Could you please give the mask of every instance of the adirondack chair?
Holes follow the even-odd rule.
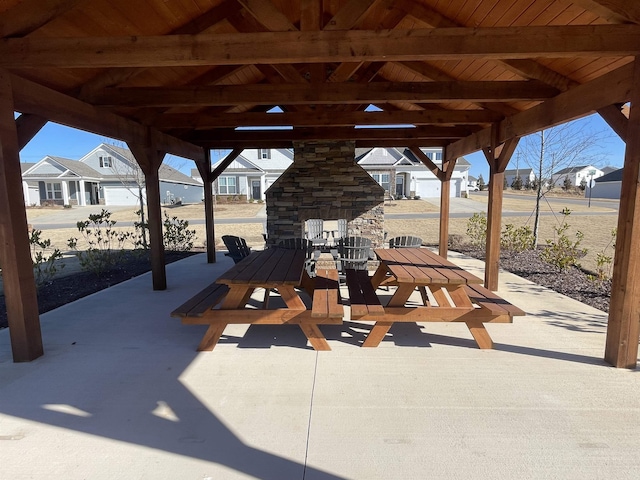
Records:
[[[412,236],[398,236],[393,238],[389,242],[389,248],[399,248],[420,247],[422,244],[422,239],[418,237]]]
[[[333,244],[336,245],[340,239],[347,237],[348,233],[347,228],[347,219],[337,219],[337,230],[332,232],[333,240]]]
[[[322,219],[308,219],[306,222],[306,231],[305,238],[310,241],[311,241],[314,247],[321,247],[325,246],[327,241],[324,234],[323,225],[324,223]]]
[[[224,235],[222,239],[228,251],[229,252],[224,255],[228,256],[234,260],[234,263],[237,263],[251,253],[251,249],[247,245],[245,239],[240,237],[229,235]]]
[[[279,241],[277,245],[279,248],[292,249],[304,250],[306,253],[305,269],[310,277],[315,276],[315,269],[316,259],[314,253],[315,250],[312,242],[306,239],[298,238],[286,238]]]
[[[367,270],[368,262],[370,258],[371,246],[371,240],[363,237],[346,237],[338,240],[338,257],[335,259],[339,270],[343,276],[347,269],[360,270]]]

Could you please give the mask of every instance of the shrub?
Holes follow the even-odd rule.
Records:
[[[51,240],[41,238],[42,231],[33,229],[30,233],[29,242],[31,251],[34,274],[36,285],[39,286],[50,280],[59,270],[63,269],[65,265],[58,262],[63,256],[60,250],[56,248],[47,256],[47,252],[51,250]]]
[[[611,238],[608,244],[604,247],[602,251],[598,252],[596,256],[597,275],[594,279],[602,282],[611,278],[613,262],[613,256],[608,254],[607,251],[610,247],[615,248],[615,242],[617,234],[617,230],[615,227],[611,232]]]
[[[87,220],[77,222],[78,231],[82,234],[87,250],[78,249],[78,238],[70,238],[67,245],[75,251],[82,268],[99,275],[118,263],[123,255],[124,244],[133,237],[131,232],[119,232],[114,229],[116,221],[110,219],[111,213],[103,208],[100,214],[90,214]]]
[[[578,230],[575,235],[576,240],[572,241],[567,234],[569,226],[566,219],[571,212],[567,207],[561,212],[565,217],[561,225],[554,228],[556,238],[546,240],[547,244],[540,254],[542,259],[559,270],[563,271],[572,266],[580,267],[578,260],[586,254],[587,250],[579,247],[585,235]]]
[[[163,223],[164,227],[163,239],[165,248],[169,250],[180,251],[188,251],[192,249],[194,240],[196,236],[196,231],[187,229],[189,225],[188,221],[179,219],[175,216],[170,218],[166,211],[164,212],[165,218]]]
[[[501,234],[501,247],[507,250],[518,252],[522,252],[532,248],[534,244],[534,237],[531,228],[523,226],[515,228],[513,224],[507,224]]]
[[[471,216],[467,223],[467,228],[466,232],[470,239],[470,243],[475,246],[481,246],[486,244],[487,219],[485,213],[474,213],[472,217]]]
[[[511,184],[511,188],[518,191],[522,190],[523,186],[523,182],[521,177],[518,174],[513,180]]]

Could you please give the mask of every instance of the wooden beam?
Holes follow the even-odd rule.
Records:
[[[545,100],[557,94],[557,89],[536,81],[512,81],[478,82],[456,81],[454,82],[415,82],[395,83],[389,82],[324,84],[314,85],[300,83],[277,85],[265,84],[204,86],[196,89],[190,86],[169,88],[165,87],[106,88],[87,96],[87,101],[93,104],[109,106],[145,107],[149,106],[180,107],[202,107],[223,105],[324,104],[349,104],[399,102],[430,103],[439,103],[445,101],[504,101]]]
[[[627,139],[628,123],[628,118],[622,111],[620,105],[611,105],[597,110],[600,115],[621,139],[626,143]]]
[[[72,37],[12,38],[0,40],[0,67],[23,68],[176,67],[207,65],[296,63],[403,61],[419,60],[470,59],[496,60],[545,57],[568,58],[636,55],[640,50],[640,27],[633,25],[590,25],[586,26],[550,26],[459,28],[435,28],[411,30],[411,36],[404,30],[371,30],[287,32],[272,32],[216,34],[76,38]]]
[[[560,94],[536,106],[507,118],[499,123],[497,142],[502,143],[511,138],[520,137],[588,115],[601,108],[614,104],[627,102],[631,94],[633,69],[633,62],[611,72]],[[487,128],[473,134],[466,138],[451,144],[447,151],[447,155],[451,158],[456,158],[479,150],[491,144],[491,129]]]
[[[43,348],[39,317],[37,296],[28,237],[27,221],[21,175],[18,140],[14,118],[14,107],[12,97],[12,82],[9,73],[0,69],[0,259],[2,263],[3,284],[11,345],[14,362],[31,361],[43,355]]]
[[[145,126],[106,111],[25,79],[11,75],[16,111],[37,115],[58,123],[109,137],[122,140],[126,142],[138,142],[147,137],[148,132]],[[203,154],[201,148],[155,130],[153,134],[158,147],[164,151],[178,156],[195,160]]]
[[[640,243],[640,82],[640,58],[636,58],[633,78],[635,87],[632,94],[624,167],[621,190],[613,273],[605,353],[604,358],[608,363],[621,368],[633,368],[637,365],[640,315]]]
[[[360,23],[360,22],[371,8],[378,0],[349,0],[325,26],[323,30],[341,30],[345,31],[353,28]]]
[[[237,148],[241,150],[247,149],[266,148],[276,149],[279,148],[293,148],[293,140],[284,138],[271,139],[269,138],[249,139],[242,140],[233,140],[225,139],[202,141],[202,148],[219,149],[232,149]],[[443,147],[449,144],[449,140],[435,139],[367,139],[355,140],[357,148],[393,147],[406,148],[411,146],[418,147]]]
[[[28,143],[47,123],[47,119],[38,115],[22,114],[16,119],[16,126],[18,137],[18,146],[21,151]]]
[[[158,128],[191,128],[196,129],[244,127],[292,126],[297,127],[376,125],[400,125],[398,124],[451,126],[458,125],[483,125],[502,120],[502,116],[494,112],[483,110],[435,110],[393,111],[361,112],[342,112],[337,116],[335,112],[319,111],[312,114],[295,112],[291,113],[272,113],[250,112],[235,114],[210,115],[205,113],[173,114],[168,113],[159,117],[153,125]]]
[[[79,0],[24,0],[13,7],[3,12],[0,16],[0,37],[22,37],[31,33],[50,22],[50,21],[72,9],[81,1]]]
[[[381,128],[361,129],[336,127],[318,128],[302,128],[290,130],[231,130],[225,129],[197,132],[189,137],[191,141],[199,145],[208,147],[219,142],[232,142],[255,141],[253,142],[283,140],[290,141],[333,140],[395,140],[401,143],[406,140],[441,139],[448,140],[461,138],[469,133],[467,129],[455,127],[432,127],[403,128]]]
[[[243,149],[239,148],[234,148],[218,165],[211,173],[210,177],[212,182],[216,180],[233,161],[241,154]]]
[[[408,148],[436,177],[442,181],[444,177],[443,171],[439,167],[418,147],[413,146]]]

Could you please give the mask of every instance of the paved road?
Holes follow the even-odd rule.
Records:
[[[67,228],[76,228],[76,221],[86,219],[89,214],[101,212],[103,206],[88,206],[69,209],[52,211],[50,215],[43,216],[33,219],[32,223],[36,229],[45,230]],[[469,218],[475,213],[486,212],[486,203],[462,198],[452,198],[450,205],[450,218]],[[609,208],[614,210],[608,212],[596,211],[574,211],[571,215],[576,216],[616,215],[620,203],[615,200],[592,200],[591,206]],[[216,218],[215,223],[220,224],[264,224],[266,220],[266,214],[264,208],[256,217],[229,218]],[[551,196],[548,200],[552,206],[557,205],[553,212],[542,212],[541,215],[546,216],[558,215],[562,207],[569,205],[586,205],[587,199],[557,198]],[[415,219],[440,218],[439,212],[426,213],[386,214],[385,219],[402,219],[406,220]],[[505,194],[505,197],[523,199],[531,198],[532,203],[532,210],[527,212],[503,210],[503,216],[518,217],[528,217],[532,215],[533,209],[533,198],[515,194]],[[189,223],[195,225],[204,224],[204,219],[189,219]],[[123,227],[132,227],[134,222],[118,222],[117,225]],[[439,207],[439,198],[423,199]],[[132,209],[128,207],[110,207],[109,211],[126,210]],[[474,192],[472,195],[487,196],[487,192]]]
[[[541,200],[544,202],[548,202],[552,204],[575,205],[588,206],[589,202],[589,198],[554,197],[545,197]],[[609,199],[599,199],[591,198],[590,205],[593,207],[611,208],[617,210],[619,209],[619,200]],[[531,199],[532,205],[536,197],[519,194],[504,193],[504,198],[523,199]],[[473,192],[473,196],[482,196],[487,197],[489,192],[483,191],[481,192]]]

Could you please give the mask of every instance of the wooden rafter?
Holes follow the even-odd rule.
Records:
[[[500,122],[498,129],[498,143],[502,143],[510,138],[521,137],[561,123],[585,116],[601,108],[614,104],[628,102],[632,86],[633,62],[619,68],[588,83],[574,88],[525,111],[514,115]],[[479,150],[491,144],[491,128],[473,134],[466,138],[451,144],[446,153],[453,159]]]
[[[61,124],[83,129],[95,133],[129,142],[137,143],[148,136],[147,127],[117,115],[100,110],[92,105],[86,103],[22,78],[11,76],[15,107],[18,112],[38,115]],[[196,159],[201,157],[202,153],[201,148],[155,130],[154,135],[159,149],[185,158]]]
[[[623,0],[572,0],[572,3],[580,6],[585,9],[590,11],[612,23],[628,23],[626,22],[640,23],[640,5],[637,1]]]
[[[9,10],[4,12],[0,16],[0,37],[21,37],[29,34],[75,7],[81,0],[24,0]]]
[[[502,119],[501,115],[485,110],[434,110],[394,111],[364,112],[342,112],[339,116],[332,112],[317,112],[312,115],[297,112],[289,113],[263,113],[251,112],[235,114],[214,115],[208,114],[166,114],[161,116],[154,125],[159,128],[191,128],[198,129],[245,126],[296,126],[301,127],[324,126],[386,125],[410,124],[415,125],[433,125],[450,126],[463,124],[489,124]]]

